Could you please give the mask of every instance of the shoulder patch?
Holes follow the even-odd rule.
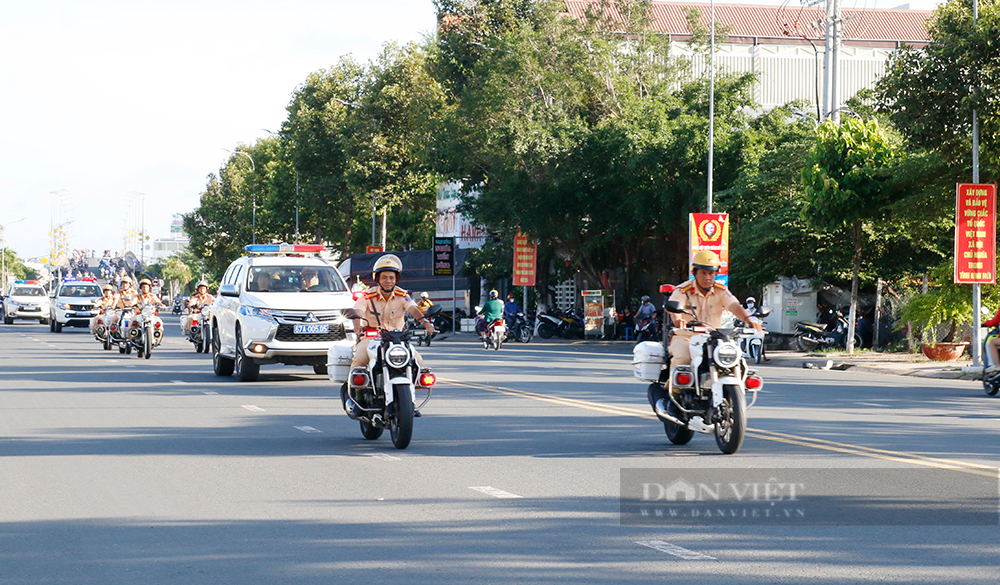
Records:
[[[372,299],[376,297],[378,292],[376,288],[371,290],[367,291],[364,292],[363,297],[366,299]]]
[[[694,288],[694,284],[690,283],[681,286],[676,289],[686,293],[691,292]]]
[[[394,291],[394,294],[397,296],[407,297],[409,293],[405,290],[397,287]]]
[[[717,289],[723,289],[728,290],[726,286],[721,283],[717,281],[715,282],[714,283],[714,287]]]

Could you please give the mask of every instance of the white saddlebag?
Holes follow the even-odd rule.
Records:
[[[660,374],[666,362],[666,353],[662,343],[649,341],[638,343],[633,350],[633,372],[636,379],[647,382],[654,382],[659,380]]]
[[[350,373],[354,344],[349,340],[336,341],[328,350],[327,355],[327,366],[329,379],[336,384],[341,384],[347,381]]]

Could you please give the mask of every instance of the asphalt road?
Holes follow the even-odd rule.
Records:
[[[166,316],[168,338],[149,361],[102,350],[84,329],[54,334],[34,323],[0,327],[0,585],[60,583],[635,583],[662,582],[747,583],[995,583],[1000,581],[1000,527],[993,525],[891,526],[892,510],[874,507],[869,520],[840,526],[808,521],[789,526],[766,522],[631,525],[620,517],[622,469],[688,474],[761,472],[783,477],[808,467],[835,474],[863,494],[889,470],[925,470],[957,485],[996,478],[1000,403],[971,382],[762,366],[766,387],[750,416],[751,431],[739,454],[721,455],[711,435],[698,435],[688,446],[671,446],[645,402],[645,385],[632,379],[629,345],[539,341],[488,352],[465,338],[444,340],[421,352],[440,378],[433,399],[423,408],[408,450],[394,450],[387,434],[377,441],[363,440],[357,423],[343,415],[334,385],[304,367],[264,366],[257,384],[214,377],[209,359],[180,339],[176,317]],[[927,491],[923,507],[949,497],[940,483]]]

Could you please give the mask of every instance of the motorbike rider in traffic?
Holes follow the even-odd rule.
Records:
[[[406,328],[405,314],[409,313],[432,336],[435,332],[434,327],[412,300],[406,290],[400,288],[396,285],[402,273],[402,264],[398,257],[393,254],[386,254],[378,259],[373,268],[373,275],[376,285],[365,291],[356,303],[353,310],[361,317],[353,320],[354,330],[358,338],[351,365],[352,369],[367,366],[369,362],[368,346],[374,339],[366,338],[362,333],[365,328],[374,327],[391,331],[400,331]],[[422,359],[419,353],[413,350],[414,359],[419,368],[422,364]],[[355,400],[360,400],[362,396],[356,396]]]
[[[480,312],[481,318],[477,326],[481,339],[485,339],[487,328],[498,319],[502,319],[504,311],[504,304],[498,299],[499,293],[495,290],[489,291],[489,299],[485,304]]]
[[[200,312],[203,307],[214,304],[214,296],[208,293],[208,283],[203,280],[197,283],[196,288],[196,294],[188,299],[187,304],[192,311],[182,317],[182,327],[184,336],[189,336],[193,312]]]
[[[95,301],[93,308],[99,313],[91,319],[91,332],[96,335],[96,325],[98,320],[101,319],[100,313],[104,314],[104,322],[109,323],[115,320],[115,313],[114,308],[117,301],[117,296],[114,292],[114,288],[109,284],[105,284],[102,288],[103,296]]]
[[[118,331],[122,332],[122,320],[128,310],[135,308],[138,304],[139,293],[133,287],[133,283],[132,278],[126,275],[121,279],[121,287],[116,297],[114,307],[117,311],[118,327]]]
[[[504,304],[504,318],[508,328],[512,328],[517,320],[517,314],[521,312],[521,309],[515,299],[514,295],[511,294],[507,296],[507,300]]]
[[[719,328],[722,323],[723,311],[728,310],[737,318],[750,324],[757,332],[762,332],[762,327],[759,321],[750,321],[750,315],[738,300],[724,285],[714,280],[720,268],[719,257],[713,252],[706,249],[695,254],[692,264],[694,278],[687,281],[676,287],[669,300],[677,302],[695,315],[698,321],[714,328]],[[671,315],[674,327],[672,338],[669,344],[670,366],[691,363],[690,342],[695,333],[685,329],[690,316],[675,313]]]
[[[433,302],[431,301],[427,292],[422,292],[420,296],[420,300],[416,304],[420,310],[425,315],[432,305],[433,307]]]

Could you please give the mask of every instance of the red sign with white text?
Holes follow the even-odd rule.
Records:
[[[531,287],[535,286],[536,276],[537,245],[529,240],[529,237],[518,231],[515,237],[514,244],[513,286],[527,286]]]
[[[966,184],[958,183],[957,188],[955,240],[954,282],[958,284],[996,284],[996,184]]]

